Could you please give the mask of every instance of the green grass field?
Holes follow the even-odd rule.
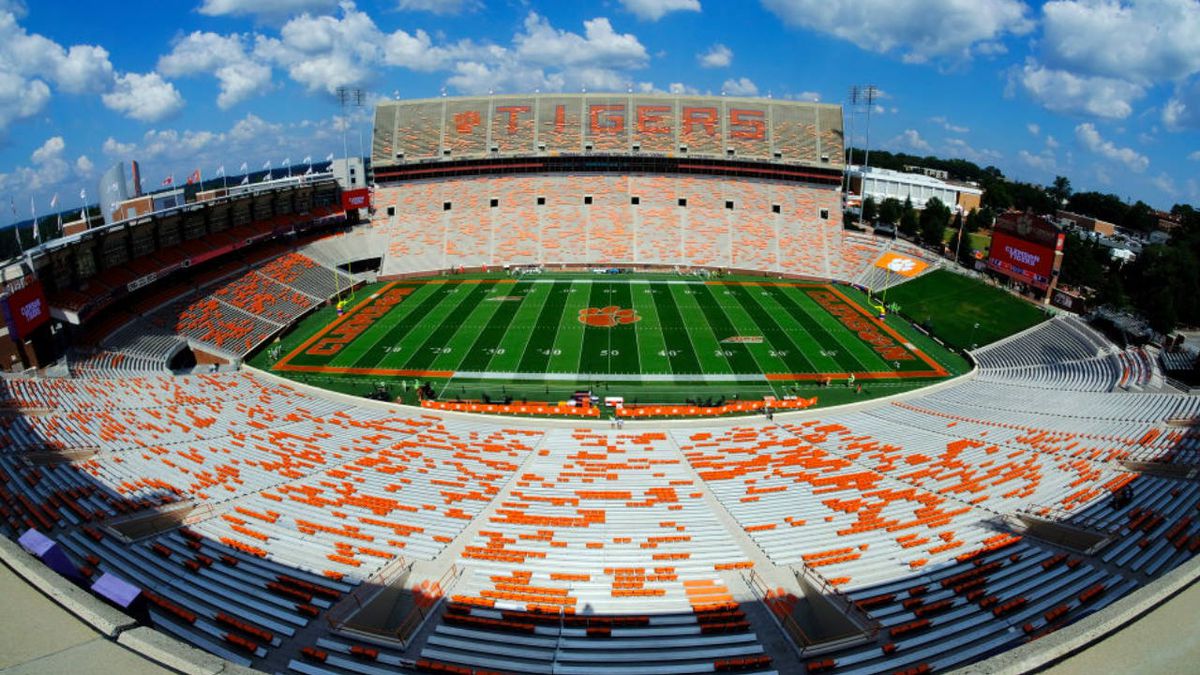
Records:
[[[977,280],[944,270],[937,270],[887,290],[886,303],[898,305],[900,312],[914,321],[929,328],[933,334],[949,344],[960,349],[970,349],[974,345],[985,345],[1044,321],[1048,317],[1041,309],[1004,291]]]
[[[827,378],[843,383],[850,374],[880,394],[913,388],[963,371],[965,363],[897,319],[877,320],[857,290],[824,284],[745,280],[710,281],[671,275],[606,276],[575,274],[510,278],[447,277],[376,284],[359,291],[342,318],[327,307],[302,321],[280,344],[254,355],[251,364],[296,379],[352,393],[362,393],[375,383],[391,383],[394,395],[415,381],[429,381],[446,397],[512,396],[517,399],[556,400],[579,388],[667,404],[703,395],[752,397],[823,390],[832,401],[845,398],[820,385]]]

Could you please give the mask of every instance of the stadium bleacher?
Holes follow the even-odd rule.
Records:
[[[184,283],[170,283],[154,289],[125,311],[120,311],[90,327],[89,336],[92,346],[79,351],[70,361],[72,372],[94,374],[138,373],[165,371],[176,354],[191,344],[238,357],[246,355],[265,340],[339,292],[352,288],[358,282],[354,277],[299,252],[273,246],[257,254],[250,261],[236,260],[224,262]]]
[[[855,408],[778,417],[700,422],[667,431],[556,428],[534,421],[510,421],[364,406],[244,372],[198,376],[153,375],[6,381],[2,405],[14,413],[0,419],[0,531],[12,538],[31,526],[52,535],[87,576],[110,571],[148,590],[151,620],[161,630],[234,662],[302,673],[486,668],[525,672],[652,672],[771,671],[788,662],[765,648],[761,633],[776,626],[750,621],[749,605],[761,602],[784,614],[797,589],[779,587],[767,599],[748,594],[744,574],[771,569],[814,575],[867,619],[864,637],[803,660],[808,669],[847,672],[954,667],[1039,636],[1096,611],[1194,556],[1200,548],[1199,489],[1187,478],[1137,474],[1124,462],[1195,463],[1198,435],[1171,422],[1196,417],[1197,399],[1179,394],[1129,393],[1116,385],[1120,372],[1091,370],[1120,351],[1075,319],[1058,319],[979,352],[976,376],[932,392]],[[451,567],[463,571],[449,587],[437,589],[428,629],[405,648],[311,625],[387,563],[401,558],[423,563],[435,579]],[[1023,515],[1088,527],[1106,542],[1090,553],[1063,548],[1019,527]],[[180,508],[187,524],[126,541],[113,523]],[[1053,370],[1077,386],[1042,389],[1023,382],[1036,369]],[[1132,497],[1117,508],[1112,496],[1127,489]],[[49,449],[58,460],[30,461]]]
[[[674,268],[698,266],[748,270],[854,282],[870,272],[879,256],[891,249],[935,263],[930,254],[905,243],[846,233],[836,215],[840,212],[837,191],[789,182],[696,176],[565,174],[469,177],[407,182],[378,188],[373,230],[388,242],[381,276],[456,268],[526,264],[636,264]]]

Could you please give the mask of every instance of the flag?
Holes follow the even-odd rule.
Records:
[[[239,170],[244,173],[248,170],[248,166],[247,162],[243,162],[240,166]]]
[[[310,156],[305,156],[303,163],[307,164],[311,164],[312,162],[312,157]]]
[[[195,169],[188,177],[186,183],[189,185],[199,183],[201,179],[200,169]]]
[[[173,186],[173,175],[168,175],[162,182],[162,186]]]
[[[81,189],[80,196],[81,201],[87,202],[86,201],[87,198],[86,193],[86,189]]]
[[[52,209],[56,208],[58,200],[58,196],[56,192],[52,198],[50,202],[50,208]]]
[[[10,207],[15,218],[18,215],[15,206],[15,201],[10,195]]]
[[[271,169],[272,165],[271,161],[269,160],[264,163],[263,167],[263,170],[267,170]]]
[[[39,242],[40,238],[34,198],[31,195],[30,200],[30,205],[32,220],[33,237],[35,244]]]
[[[240,185],[245,185],[249,184],[250,180],[250,179],[249,175],[245,175]]]
[[[220,165],[216,171],[216,175],[221,176],[225,176],[225,169],[224,165]]]
[[[304,174],[306,176],[312,175],[313,174],[313,170],[311,166],[309,166]]]
[[[326,162],[332,162],[334,158],[334,154],[330,153],[325,159]]]

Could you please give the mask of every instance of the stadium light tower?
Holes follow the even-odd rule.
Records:
[[[341,86],[336,89],[336,96],[339,102],[342,114],[343,134],[343,158],[348,160],[348,147],[347,140],[348,118],[346,114],[346,109],[349,105],[358,108],[362,108],[364,100],[364,94],[362,90],[358,88],[351,89]]]
[[[869,166],[869,136],[871,113],[875,102],[879,97],[879,89],[871,83],[865,85],[853,85],[850,90],[851,116],[851,121],[861,106],[865,106],[866,118],[864,148],[864,162],[861,170],[862,178],[860,185],[860,203],[859,224],[862,225],[862,205],[865,200],[866,171]]]

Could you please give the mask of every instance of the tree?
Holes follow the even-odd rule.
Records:
[[[876,203],[873,197],[867,196],[862,203],[862,221],[869,224],[874,222],[878,216],[878,211]]]
[[[1065,204],[1072,194],[1072,188],[1069,178],[1062,176],[1056,176],[1051,186],[1047,188],[1047,193],[1054,199],[1056,206],[1060,207]]]
[[[893,197],[889,197],[884,200],[881,205],[879,211],[879,219],[883,222],[895,225],[899,220],[903,212],[903,206],[899,200]]]
[[[1196,256],[1187,247],[1155,245],[1145,247],[1139,257],[1125,267],[1126,276],[1125,284],[1130,300],[1142,313],[1153,328],[1160,333],[1168,333],[1179,323],[1195,325],[1200,307],[1200,273],[1197,269]]]
[[[1152,231],[1158,227],[1158,218],[1150,206],[1139,200],[1132,206],[1127,211],[1123,220],[1118,223],[1131,230],[1147,233]]]
[[[927,245],[940,246],[944,243],[945,229],[949,220],[950,210],[937,197],[929,199],[920,216],[919,225],[921,238]]]
[[[1111,259],[1107,249],[1101,246],[1090,238],[1083,237],[1073,232],[1067,234],[1064,241],[1063,258],[1060,280],[1068,285],[1092,289],[1099,289],[1108,271],[1107,267]]]
[[[992,179],[984,184],[984,193],[982,201],[984,205],[1003,211],[1013,206],[1013,199],[1009,191],[1008,184],[1006,181]]]
[[[915,209],[914,209],[910,198],[906,198],[902,208],[899,228],[901,232],[907,236],[915,238],[918,233],[919,228],[919,224]]]
[[[1073,193],[1068,199],[1067,210],[1119,225],[1124,221],[1129,208],[1118,196],[1111,194],[1106,194],[1095,192]]]

